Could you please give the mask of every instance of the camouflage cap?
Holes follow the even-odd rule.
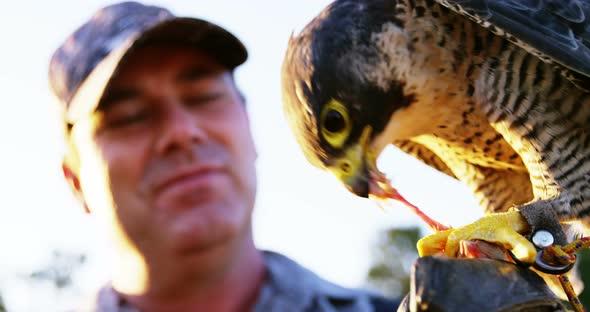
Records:
[[[66,123],[73,124],[81,115],[91,113],[96,107],[111,77],[116,70],[119,63],[134,48],[148,42],[181,43],[193,46],[211,55],[230,70],[243,63],[247,58],[247,51],[242,42],[229,32],[219,26],[204,20],[186,17],[177,17],[168,10],[160,7],[144,5],[136,2],[124,2],[101,8],[84,24],[73,33],[54,53],[49,64],[49,81],[52,91],[63,106]]]

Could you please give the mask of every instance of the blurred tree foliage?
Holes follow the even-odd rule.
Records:
[[[7,310],[5,306],[4,301],[0,295],[0,312],[7,312]]]
[[[12,272],[3,276],[2,290],[0,296],[0,312],[13,311],[75,311],[70,308],[81,299],[79,272],[87,264],[87,257],[84,253],[59,250],[54,250],[41,263],[37,268],[26,269],[21,272]]]
[[[586,309],[590,309],[590,249],[585,249],[577,253],[578,255],[579,267],[580,271],[582,280],[584,281],[585,287],[584,291],[581,294],[579,298]]]
[[[29,278],[34,281],[44,281],[49,282],[57,289],[64,289],[73,286],[73,274],[86,262],[86,258],[85,254],[64,252],[57,250],[53,252],[52,259],[43,267],[30,273]]]
[[[369,287],[376,289],[385,295],[394,298],[402,298],[408,293],[410,284],[410,275],[413,263],[418,257],[416,247],[416,243],[421,236],[419,227],[412,227],[410,228],[394,228],[384,231],[379,235],[377,245],[373,253],[373,264],[368,273],[367,280]]]

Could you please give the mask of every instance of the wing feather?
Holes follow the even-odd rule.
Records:
[[[546,62],[558,64],[564,67],[562,74],[586,89],[590,89],[590,45],[590,0],[435,0],[440,4],[460,14],[468,17],[497,34],[502,35],[521,47],[538,56]]]

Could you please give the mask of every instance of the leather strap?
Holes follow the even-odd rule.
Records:
[[[543,201],[539,201],[532,204],[519,207],[520,213],[527,221],[531,228],[530,234],[526,237],[530,240],[532,240],[532,235],[539,230],[545,230],[551,233],[554,238],[554,244],[559,245],[566,245],[568,242],[564,231],[554,210],[549,203]]]

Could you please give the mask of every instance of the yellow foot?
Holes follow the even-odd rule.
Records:
[[[450,257],[457,257],[461,246],[461,241],[465,241],[480,240],[496,244],[512,252],[521,262],[530,263],[534,262],[536,255],[536,250],[533,244],[520,234],[529,231],[529,225],[519,211],[510,211],[503,213],[491,214],[484,217],[471,224],[455,229],[451,229],[435,233],[420,240],[417,244],[418,251],[420,256],[426,256],[443,253]]]

